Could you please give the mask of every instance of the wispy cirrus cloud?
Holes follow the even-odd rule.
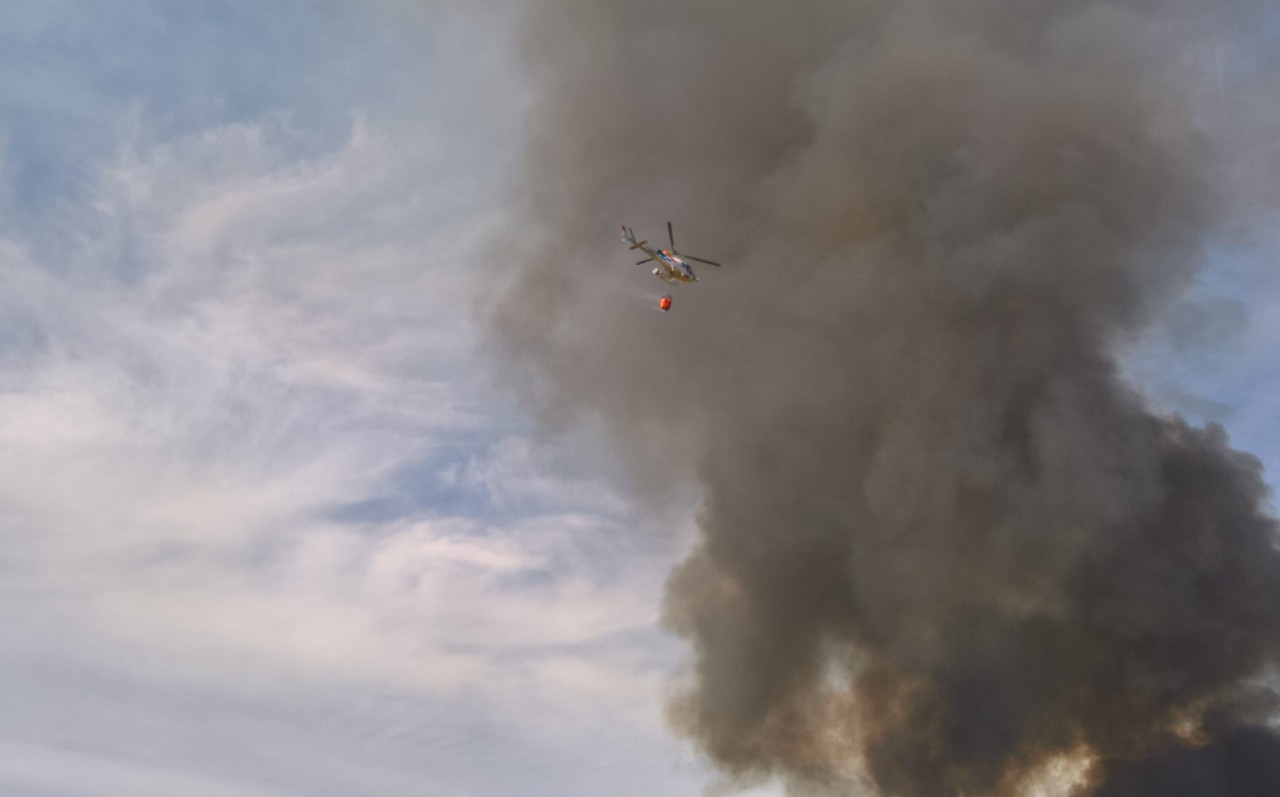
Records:
[[[357,74],[329,85],[302,70],[280,84],[217,91],[167,74],[148,87],[155,60],[119,65],[119,92],[52,65],[30,67],[47,86],[73,84],[89,98],[8,117],[7,190],[15,214],[0,230],[0,541],[0,665],[1,745],[12,754],[0,786],[15,793],[503,794],[530,778],[557,794],[596,793],[622,771],[630,784],[613,793],[650,793],[697,770],[663,735],[658,698],[672,650],[654,628],[661,574],[677,543],[635,534],[636,517],[588,468],[528,439],[523,418],[488,390],[472,344],[470,274],[503,217],[492,198],[505,154],[490,149],[491,128],[469,138],[458,118],[498,118],[455,97],[483,83],[483,70],[414,96],[415,110],[399,114],[384,90],[354,104],[351,98],[380,78],[401,90],[418,79],[374,70],[398,62],[450,74],[461,43],[432,28],[419,62],[404,50],[348,60]],[[183,35],[194,22],[155,5],[106,22],[101,36]],[[100,117],[101,140],[38,139],[39,120],[88,113]],[[201,20],[236,58],[235,21],[205,16]],[[53,33],[48,13],[25,18],[24,46]],[[336,43],[343,27],[325,14],[309,38]],[[75,162],[74,172],[40,178],[41,163]],[[583,755],[618,766],[609,774],[581,769]],[[260,35],[296,41],[270,25]],[[102,42],[86,27],[68,33]],[[653,751],[671,766],[652,770]]]

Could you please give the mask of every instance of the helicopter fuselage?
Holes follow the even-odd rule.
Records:
[[[651,271],[656,277],[669,284],[680,282],[687,283],[696,282],[698,278],[690,266],[677,256],[666,250],[655,251],[658,266]]]

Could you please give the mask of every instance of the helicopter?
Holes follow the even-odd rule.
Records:
[[[720,263],[689,255],[679,254],[675,248],[672,222],[667,223],[670,248],[657,250],[650,248],[645,240],[637,241],[632,230],[625,225],[622,226],[623,240],[633,250],[638,249],[649,256],[635,264],[642,265],[651,261],[656,261],[658,265],[652,271],[653,275],[668,284],[673,285],[679,282],[688,283],[699,281],[688,261],[695,261],[720,268]],[[659,301],[659,309],[665,312],[670,309],[672,302],[671,294],[665,294]]]

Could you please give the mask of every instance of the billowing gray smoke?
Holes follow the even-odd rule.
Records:
[[[1225,47],[1263,18],[1244,2],[1218,2],[1204,19],[1177,2],[1034,0],[703,0],[534,0],[523,19],[531,110],[518,225],[504,249],[489,317],[504,368],[551,423],[601,423],[649,498],[687,478],[702,492],[700,546],[670,578],[665,618],[693,647],[691,673],[670,704],[671,721],[731,777],[783,776],[798,793],[924,796],[1021,794],[1056,762],[1078,761],[1089,773],[1076,793],[1158,794],[1170,768],[1199,772],[1186,794],[1280,794],[1266,683],[1280,657],[1280,562],[1258,461],[1229,447],[1223,432],[1153,413],[1118,377],[1114,353],[1187,286],[1208,244],[1244,225],[1224,178],[1242,173],[1215,127],[1224,79],[1205,73]],[[658,242],[670,217],[681,248],[727,264],[676,290],[669,315],[655,310],[662,289],[614,238],[619,222]],[[1250,125],[1240,105],[1230,113],[1236,133]]]

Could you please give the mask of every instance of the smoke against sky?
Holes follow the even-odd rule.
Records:
[[[500,289],[488,310],[497,349],[532,403],[553,424],[600,422],[626,461],[636,489],[659,501],[690,479],[702,493],[699,545],[668,581],[666,622],[693,647],[691,668],[670,705],[671,720],[732,778],[782,777],[798,792],[902,796],[1015,794],[1048,763],[1067,757],[1093,764],[1080,791],[1103,797],[1158,783],[1170,766],[1196,768],[1207,794],[1257,794],[1221,773],[1232,760],[1274,779],[1276,751],[1260,683],[1280,657],[1280,560],[1259,461],[1231,448],[1223,430],[1152,412],[1120,376],[1115,355],[1188,288],[1211,248],[1275,214],[1260,186],[1275,163],[1250,143],[1277,106],[1233,101],[1215,65],[1249,63],[1234,50],[1261,13],[1255,3],[1227,3],[1209,20],[1182,4],[969,2],[762,3],[545,0],[528,7],[524,37],[531,89],[520,221],[494,278]],[[655,237],[669,216],[683,246],[727,265],[676,296],[667,317],[627,293],[635,268],[603,233],[624,222]],[[1238,85],[1261,86],[1258,60]],[[1229,102],[1229,135],[1211,106]]]

